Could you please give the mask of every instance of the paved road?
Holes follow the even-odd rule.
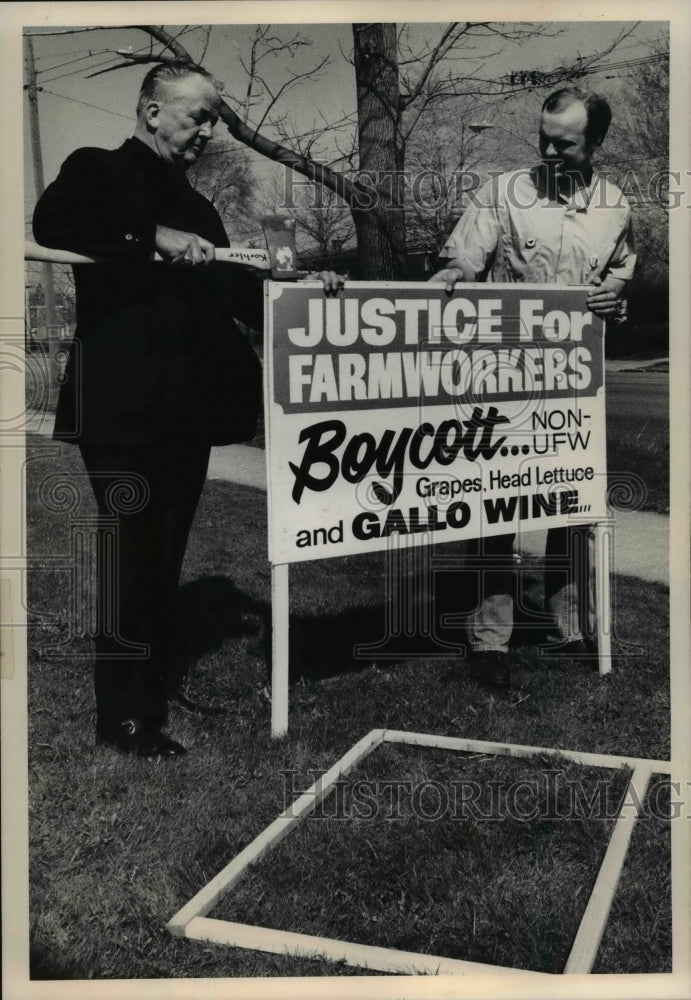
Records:
[[[608,371],[606,377],[607,408],[608,416],[621,417],[644,418],[654,420],[667,420],[669,400],[669,373],[655,372],[623,372]]]
[[[613,511],[612,517],[614,544],[612,562],[613,573],[632,576],[645,581],[669,584],[669,520],[668,516],[647,512]],[[524,554],[540,555],[544,553],[547,532],[529,532],[518,541],[518,551]]]

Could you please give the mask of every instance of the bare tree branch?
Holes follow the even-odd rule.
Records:
[[[126,61],[86,75],[85,79],[90,79],[100,75],[131,66],[137,64],[175,62],[175,57],[171,56],[148,54],[140,54],[129,51],[125,49],[116,49],[117,55],[122,55]]]
[[[267,119],[271,110],[280,99],[283,94],[300,82],[308,78],[313,79],[318,71],[329,62],[329,57],[324,57],[316,66],[301,73],[292,74],[289,80],[285,81],[274,94],[267,83],[263,78],[259,78],[266,91],[271,99],[269,104],[256,127],[258,131]]]
[[[420,133],[427,114],[437,115],[448,135],[431,150],[429,129],[417,154],[421,171],[428,157],[437,155],[441,177],[472,163],[472,147],[464,133],[449,146],[451,125],[444,124],[444,103],[466,98],[466,111],[483,98],[488,102],[548,86],[602,69],[605,60],[635,29],[626,27],[604,50],[548,71],[535,70],[487,79],[488,48],[501,50],[498,39],[516,42],[542,34],[551,36],[562,30],[548,25],[509,25],[491,22],[452,22],[418,43],[411,29],[379,24],[353,24],[355,47],[353,56],[343,55],[355,68],[358,87],[358,124],[382,125],[380,142],[376,128],[370,128],[359,140],[351,114],[329,123],[322,112],[306,128],[294,125],[288,112],[281,113],[281,101],[307,79],[313,79],[329,64],[329,55],[316,60],[313,67],[286,72],[285,63],[313,43],[296,33],[286,39],[270,25],[256,26],[246,58],[238,54],[238,61],[248,78],[241,96],[223,95],[219,115],[233,137],[247,147],[321,185],[350,206],[365,254],[370,243],[384,251],[382,269],[398,268],[405,253],[405,227],[398,226],[402,214],[386,202],[366,214],[359,199],[362,188],[362,171],[386,174],[405,169],[406,148],[416,130]],[[135,25],[150,41],[148,53],[119,49],[120,62],[89,74],[95,76],[136,64],[163,63],[178,59],[199,67],[209,46],[210,28],[198,27],[205,32],[200,56],[195,60],[179,39],[188,26],[171,33],[161,25]],[[216,158],[206,182],[214,198],[222,199],[225,178],[218,159],[224,151],[212,149],[208,155]],[[443,232],[453,206],[440,206],[431,229],[421,218],[418,231]],[[441,192],[433,168],[426,183],[435,204]],[[313,221],[313,239],[324,238],[327,216]],[[279,55],[283,55],[283,74],[278,81],[269,65]],[[362,147],[357,171],[351,171],[359,141]]]
[[[24,32],[29,36],[34,37],[58,35],[73,34],[95,31],[102,30],[108,30],[108,26],[102,26],[84,27],[78,28],[58,29],[46,30],[44,31],[38,30]]]
[[[443,33],[437,45],[433,50],[429,57],[417,84],[402,101],[403,110],[410,105],[422,92],[432,73],[446,53],[467,30],[469,24],[451,23]]]
[[[263,155],[290,168],[314,181],[323,184],[350,204],[355,201],[357,191],[353,182],[333,171],[329,167],[314,162],[272,140],[246,125],[223,99],[219,111],[220,117],[234,138]],[[166,32],[164,28],[158,26],[137,25],[138,29],[148,33],[157,40],[167,45],[176,56],[196,65],[183,45]]]
[[[205,33],[205,37],[201,53],[199,59],[199,63],[203,62],[207,52],[210,41],[211,35],[211,27],[206,25],[203,29]]]

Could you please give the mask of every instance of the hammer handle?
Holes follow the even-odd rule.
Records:
[[[43,247],[31,241],[26,241],[24,256],[25,260],[62,264],[119,263],[116,260],[104,257],[78,254],[69,251],[52,249]],[[215,252],[217,261],[247,265],[262,270],[270,270],[271,266],[269,256],[266,250],[251,248],[216,248]],[[152,259],[157,262],[163,259],[158,254]]]

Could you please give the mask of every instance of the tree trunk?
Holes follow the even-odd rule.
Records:
[[[406,242],[403,183],[404,147],[400,130],[400,102],[396,28],[394,24],[371,23],[353,25],[355,66],[357,93],[359,147],[359,170],[355,185],[357,195],[351,207],[357,235],[361,277],[366,280],[400,280],[405,276]]]

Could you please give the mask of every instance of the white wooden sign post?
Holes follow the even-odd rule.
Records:
[[[269,526],[269,558],[272,565],[272,735],[284,735],[288,727],[289,563],[386,549],[395,534],[398,545],[433,544],[571,525],[592,526],[600,674],[610,671],[610,570],[613,533],[606,502],[604,323],[586,309],[586,286],[472,284],[459,286],[451,296],[440,283],[349,282],[336,296],[326,297],[321,283],[265,283],[265,407]]]

